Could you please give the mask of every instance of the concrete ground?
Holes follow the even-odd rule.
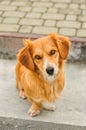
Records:
[[[27,111],[31,104],[26,100],[21,99],[18,95],[18,94],[15,83],[15,70],[16,60],[4,60],[0,59],[0,130],[45,130],[86,130],[86,64],[82,63],[67,63],[66,66],[65,70],[66,74],[66,81],[65,88],[62,94],[60,99],[56,102],[56,107],[57,107],[56,111],[52,112],[43,110],[39,116],[32,118],[27,114]]]
[[[86,37],[86,0],[0,0],[0,32],[15,32],[33,34],[48,34],[51,32],[57,32],[58,34],[65,35],[72,37]]]

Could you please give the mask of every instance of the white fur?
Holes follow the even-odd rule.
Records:
[[[54,104],[52,103],[47,102],[43,102],[42,105],[44,109],[51,110],[55,110],[56,108]]]

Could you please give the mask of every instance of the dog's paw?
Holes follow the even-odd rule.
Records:
[[[43,103],[43,108],[46,110],[53,111],[57,108],[56,107],[54,104],[50,103]]]
[[[28,114],[32,117],[39,115],[40,111],[41,110],[34,110],[36,109],[31,110],[31,108],[28,112]]]
[[[19,92],[19,96],[24,99],[26,99],[27,98],[23,90],[20,90]]]

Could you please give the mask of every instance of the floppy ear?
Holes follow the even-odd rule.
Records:
[[[30,53],[31,41],[29,39],[25,39],[23,40],[25,47],[18,53],[17,57],[20,63],[26,67],[27,68],[34,71],[34,64]]]
[[[68,38],[63,36],[60,36],[54,33],[50,34],[51,38],[56,41],[56,44],[58,48],[61,58],[65,60],[67,57],[69,52],[70,46],[70,42]]]

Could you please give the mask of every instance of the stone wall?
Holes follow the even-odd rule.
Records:
[[[20,49],[21,48],[23,47],[23,41],[22,43],[23,38],[18,38],[4,37],[0,37],[0,58],[11,59],[16,58],[16,55]],[[73,41],[71,44],[71,47],[70,52],[68,57],[68,61],[74,62],[75,61],[86,61],[86,43],[85,42],[83,43],[77,42],[77,43]]]
[[[68,58],[69,61],[86,61],[86,43],[73,43],[75,42],[71,43],[71,47],[70,52]]]

